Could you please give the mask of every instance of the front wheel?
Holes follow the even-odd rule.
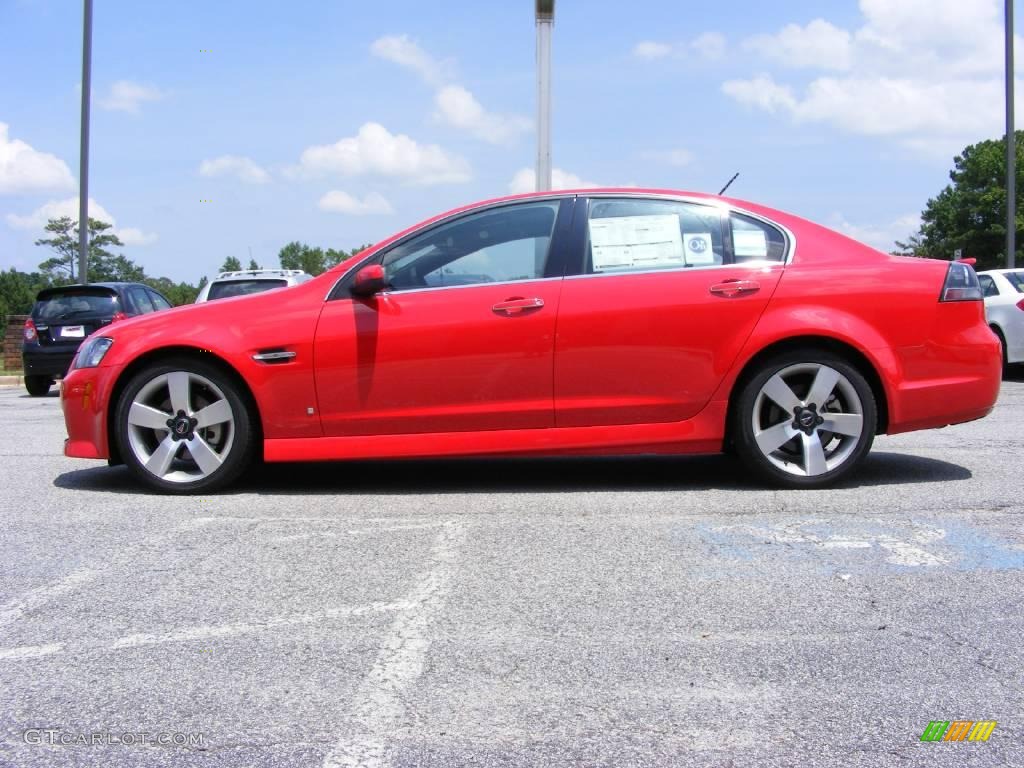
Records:
[[[742,388],[735,403],[732,422],[736,452],[749,468],[775,485],[792,488],[817,488],[829,485],[848,475],[861,463],[872,445],[877,423],[876,403],[870,386],[862,374],[844,359],[826,352],[809,349],[786,353],[768,360]]]
[[[200,361],[185,358],[161,363],[142,370],[131,379],[118,402],[115,418],[115,428],[121,455],[132,472],[151,488],[168,493],[209,492],[223,487],[237,478],[252,460],[254,449],[253,417],[239,385],[219,368]]]

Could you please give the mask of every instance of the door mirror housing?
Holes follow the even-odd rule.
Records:
[[[355,277],[350,291],[356,296],[367,297],[371,296],[384,290],[388,287],[383,266],[379,264],[373,264],[364,267],[358,271]]]

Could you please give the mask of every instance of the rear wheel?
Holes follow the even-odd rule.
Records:
[[[237,478],[252,460],[254,441],[253,417],[239,386],[219,368],[196,360],[187,358],[167,361],[142,370],[132,378],[119,401],[115,417],[115,426],[121,456],[135,475],[152,488],[168,493],[187,493],[208,492],[223,487]]]
[[[34,397],[47,396],[54,380],[47,376],[31,375],[25,375],[24,381],[27,392]]]
[[[834,483],[851,472],[863,461],[873,442],[877,420],[876,406],[871,387],[861,373],[844,359],[829,352],[810,348],[795,350],[767,360],[743,386],[735,403],[732,423],[736,452],[749,468],[774,484],[792,488],[818,488]]]

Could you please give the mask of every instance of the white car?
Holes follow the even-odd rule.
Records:
[[[221,272],[201,289],[196,299],[196,304],[213,300],[257,293],[276,288],[298,285],[312,279],[311,275],[301,270],[277,269],[260,269],[252,270]]]
[[[1002,343],[1005,364],[1024,363],[1024,269],[981,271],[978,276],[983,292],[987,321]]]

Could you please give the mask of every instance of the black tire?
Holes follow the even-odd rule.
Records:
[[[25,387],[30,396],[37,397],[47,396],[53,383],[53,379],[47,376],[31,375],[26,375],[24,378]]]
[[[141,370],[133,376],[123,391],[116,406],[114,421],[114,431],[122,459],[137,478],[153,490],[171,494],[186,494],[209,493],[226,487],[238,478],[250,465],[254,458],[258,432],[256,415],[247,395],[234,378],[220,367],[191,357],[167,359]],[[130,440],[128,415],[133,402],[143,388],[158,377],[180,371],[201,376],[213,383],[222,393],[230,408],[233,421],[231,443],[219,467],[208,474],[193,481],[170,481],[149,472],[137,456]]]
[[[812,347],[791,350],[767,359],[743,381],[732,406],[732,437],[737,457],[758,477],[778,487],[801,489],[821,488],[834,484],[856,470],[870,450],[877,428],[877,407],[871,387],[861,372],[844,358],[832,352]],[[780,467],[759,448],[755,437],[754,409],[763,388],[777,373],[790,371],[801,366],[826,366],[838,372],[849,383],[848,395],[843,395],[843,400],[856,398],[862,423],[860,436],[847,438],[816,427],[807,427],[819,437],[842,446],[842,451],[833,453],[838,465],[827,471],[809,476],[795,474]],[[779,417],[768,422],[775,425],[788,419],[779,408]],[[793,450],[798,443],[785,443],[778,451]],[[775,405],[771,398],[762,398],[762,407]],[[803,440],[798,434],[794,441]]]
[[[1006,339],[999,327],[991,324],[991,329],[1000,341],[1002,358],[1002,367],[1004,374],[1008,373],[1011,369],[1011,365],[1008,360],[1008,351]]]

